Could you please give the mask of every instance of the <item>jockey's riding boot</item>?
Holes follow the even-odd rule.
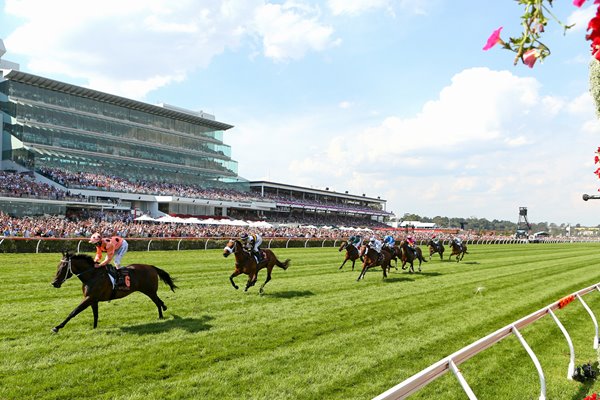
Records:
[[[261,258],[260,251],[253,251],[253,253],[256,259],[257,264],[258,264],[262,261]]]

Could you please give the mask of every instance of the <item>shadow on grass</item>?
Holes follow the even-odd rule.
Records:
[[[405,277],[389,277],[383,280],[386,283],[392,283],[408,281],[410,281],[411,282],[415,280],[413,278]]]
[[[421,275],[430,277],[431,276],[439,276],[443,275],[442,273],[438,272],[416,272],[417,275]]]
[[[288,299],[290,298],[301,297],[314,296],[314,293],[311,291],[285,291],[283,292],[269,293],[265,293],[261,296],[267,297],[282,298]]]
[[[174,329],[183,329],[191,333],[195,333],[208,330],[213,326],[206,323],[214,318],[206,315],[200,318],[182,318],[174,314],[173,313],[173,318],[151,323],[127,327],[122,327],[121,330],[125,332],[141,335],[148,334],[154,334],[168,331]]]
[[[473,261],[469,261],[465,262],[461,261],[460,263],[462,264],[475,265],[479,265],[479,262]]]

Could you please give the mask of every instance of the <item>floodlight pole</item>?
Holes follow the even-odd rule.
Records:
[[[600,195],[593,195],[583,194],[582,198],[583,198],[584,201],[587,201],[591,199],[595,200],[600,199]]]

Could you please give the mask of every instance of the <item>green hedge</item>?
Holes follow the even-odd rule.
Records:
[[[94,253],[96,248],[85,239],[71,239],[37,238],[30,239],[18,238],[3,238],[0,244],[0,253],[58,253],[65,251]],[[187,250],[222,249],[226,246],[229,238],[204,238],[186,239],[148,238],[128,238],[129,251]],[[332,247],[339,244],[341,240],[326,239],[314,239],[296,238],[292,239],[284,238],[264,238],[262,248],[277,248]]]

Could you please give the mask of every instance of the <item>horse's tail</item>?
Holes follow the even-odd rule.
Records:
[[[155,266],[153,266],[161,280],[168,285],[174,293],[174,289],[179,288],[174,284],[173,280],[169,274],[165,271]]]
[[[280,267],[285,270],[290,266],[291,262],[291,260],[290,259],[286,259],[284,262],[280,262],[275,256],[275,264],[279,267]]]

